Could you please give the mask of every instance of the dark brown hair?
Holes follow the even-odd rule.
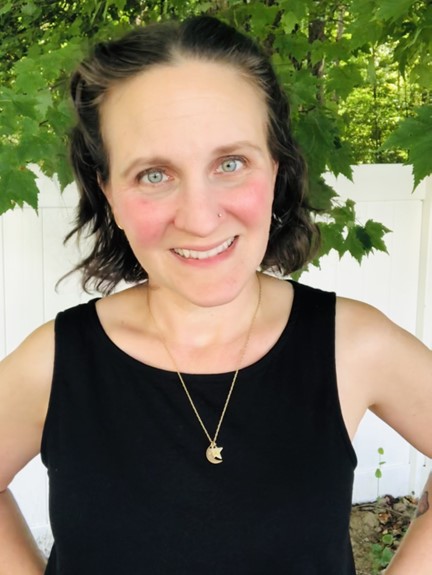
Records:
[[[71,94],[77,117],[76,126],[72,129],[70,155],[80,196],[75,227],[66,238],[85,233],[93,241],[91,252],[75,267],[83,273],[82,283],[85,290],[92,284],[101,291],[108,293],[121,281],[138,282],[147,278],[147,274],[135,257],[124,234],[116,225],[109,205],[99,185],[109,180],[109,160],[101,134],[100,107],[105,95],[112,86],[158,65],[173,63],[182,58],[190,58],[226,64],[236,68],[264,95],[268,112],[268,144],[271,155],[279,164],[273,203],[273,213],[267,249],[261,266],[263,270],[272,268],[286,275],[303,267],[316,251],[318,234],[305,198],[306,171],[303,159],[292,137],[290,123],[288,102],[268,58],[252,39],[215,18],[200,16],[190,18],[181,23],[173,22],[153,24],[135,29],[120,39],[97,44],[88,58],[81,63],[71,79]]]

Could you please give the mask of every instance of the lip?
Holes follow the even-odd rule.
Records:
[[[201,246],[174,248],[170,250],[172,254],[178,258],[182,262],[194,264],[203,264],[217,260],[223,259],[228,254],[232,251],[233,247],[237,242],[238,236],[233,236],[222,242],[216,243],[210,246]]]

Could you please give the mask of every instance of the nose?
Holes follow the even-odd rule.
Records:
[[[210,236],[220,223],[222,211],[219,205],[218,198],[218,192],[214,185],[202,178],[195,178],[184,182],[179,193],[178,204],[175,216],[175,226],[179,229],[195,236],[204,237]]]

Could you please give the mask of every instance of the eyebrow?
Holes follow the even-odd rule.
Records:
[[[121,177],[127,177],[130,173],[143,164],[147,165],[164,166],[171,165],[172,161],[159,155],[157,156],[147,156],[149,157],[141,156],[131,161],[128,165],[121,173]],[[251,142],[244,140],[217,147],[213,152],[214,156],[223,155],[228,155],[233,153],[240,149],[248,148],[253,150],[263,156],[263,151],[261,147],[256,145]]]

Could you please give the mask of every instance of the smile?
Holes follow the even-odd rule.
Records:
[[[202,260],[217,256],[225,251],[234,243],[235,237],[233,237],[216,247],[206,251],[201,251],[186,249],[178,248],[174,248],[173,251],[178,255],[186,259],[195,259]]]

